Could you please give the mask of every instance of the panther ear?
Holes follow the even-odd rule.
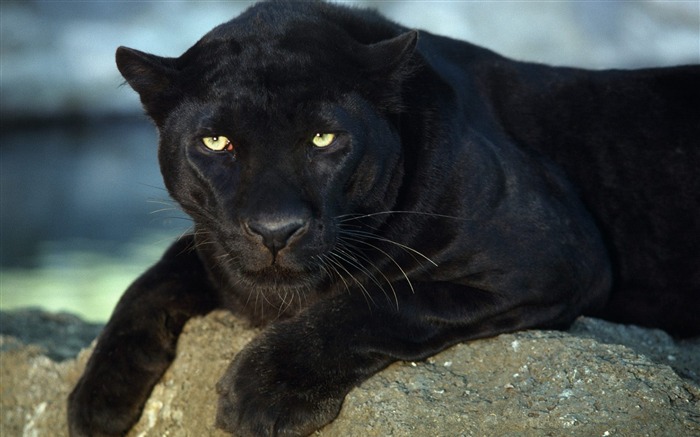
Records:
[[[418,42],[418,31],[412,30],[393,38],[366,46],[362,54],[362,61],[366,76],[367,91],[370,97],[380,108],[389,113],[398,113],[402,111],[403,107],[402,87],[406,79],[414,73],[418,64],[413,56]]]
[[[416,47],[418,39],[418,31],[411,30],[396,37],[369,45],[365,55],[365,64],[370,71],[379,72],[388,72],[395,71],[406,65],[410,59]]]
[[[126,81],[139,95],[142,103],[149,116],[155,121],[157,125],[161,126],[166,114],[173,106],[172,98],[175,78],[177,74],[174,58],[161,57],[125,47],[119,47],[116,52],[116,61],[117,67]]]

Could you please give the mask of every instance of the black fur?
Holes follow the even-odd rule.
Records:
[[[304,436],[334,419],[348,390],[395,360],[420,360],[458,342],[526,328],[562,328],[583,313],[667,330],[676,335],[700,335],[700,146],[700,68],[692,66],[634,71],[590,71],[516,62],[467,43],[404,28],[368,11],[312,2],[275,2],[256,5],[231,22],[217,27],[179,58],[162,58],[122,47],[117,52],[117,65],[160,130],[160,164],[169,193],[194,220],[194,232],[175,243],[162,259],[127,290],[104,331],[82,378],[68,400],[71,435],[122,435],[135,423],[151,390],[173,358],[178,335],[187,319],[223,307],[268,328],[239,354],[219,383],[218,427],[242,436]],[[213,152],[202,146],[202,137],[225,136],[234,142],[234,151]],[[322,149],[310,144],[315,133],[336,133],[336,142]]]

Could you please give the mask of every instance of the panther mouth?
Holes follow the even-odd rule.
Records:
[[[319,298],[324,287],[322,283],[323,276],[309,271],[292,270],[278,266],[272,265],[260,270],[241,272],[239,282],[248,289],[248,294],[244,305],[251,309],[252,316],[255,320],[259,319],[272,320],[292,316],[310,305]]]
[[[291,289],[300,289],[313,290],[320,284],[318,271],[307,268],[305,269],[293,269],[276,264],[272,264],[257,270],[241,270],[241,275],[243,280],[256,288],[260,288],[275,291],[285,291]]]

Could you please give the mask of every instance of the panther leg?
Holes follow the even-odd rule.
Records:
[[[68,399],[68,417],[70,436],[123,436],[139,418],[143,407],[153,387],[173,360],[178,337],[186,321],[193,316],[205,314],[218,306],[216,294],[210,286],[205,270],[196,252],[192,248],[192,237],[185,237],[174,244],[165,254],[161,260],[134,282],[124,294],[101,335],[83,374]]]
[[[252,437],[271,436],[305,436],[334,419],[340,410],[344,397],[353,387],[394,361],[424,359],[458,342],[524,328],[563,324],[567,306],[547,303],[537,304],[531,299],[506,298],[500,295],[455,284],[413,284],[416,292],[395,284],[398,306],[392,301],[369,306],[360,293],[343,294],[317,302],[294,318],[273,324],[238,354],[217,386],[220,396],[216,425],[238,436]]]

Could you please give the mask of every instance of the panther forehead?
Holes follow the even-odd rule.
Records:
[[[357,63],[352,62],[350,42],[343,47],[329,42],[329,35],[321,28],[298,31],[293,27],[287,32],[254,37],[237,33],[227,34],[227,38],[205,38],[201,40],[177,60],[177,67],[183,74],[182,83],[191,86],[199,82],[196,93],[201,93],[203,88],[221,86],[285,92],[291,91],[298,87],[307,88],[311,90],[347,88],[359,78],[361,71]],[[235,22],[229,25],[236,28]]]
[[[363,46],[393,38],[404,30],[399,26],[384,24],[370,31],[365,20],[359,22],[350,14],[345,14],[330,5],[314,2],[269,1],[257,4],[233,19],[218,26],[202,37],[191,50],[204,52],[208,62],[215,61],[211,54],[216,52],[219,56],[236,57],[238,66],[263,72],[283,66],[289,67],[285,72],[288,76],[301,75],[309,76],[310,71],[327,71],[338,79],[349,75],[352,69],[362,70],[366,61],[361,54]]]

